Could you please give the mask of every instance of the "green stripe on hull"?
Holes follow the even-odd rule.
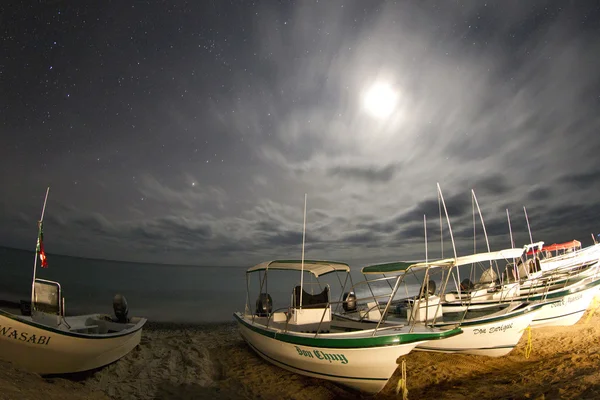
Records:
[[[563,314],[558,316],[543,318],[537,319],[533,319],[533,322],[547,321],[552,320],[565,318],[576,314],[581,313],[583,317],[583,315],[587,309],[588,308],[581,310],[573,312],[567,314]]]
[[[328,334],[323,334],[319,337],[305,337],[264,329],[251,324],[242,318],[238,313],[233,313],[236,320],[251,330],[265,336],[287,343],[322,348],[364,348],[390,346],[430,340],[444,339],[462,333],[460,328],[450,329],[442,332],[422,333],[404,333],[392,334],[384,336],[375,336],[360,338],[328,338],[323,336]]]
[[[551,299],[555,299],[584,291],[594,287],[600,285],[600,278],[581,286],[577,286],[576,288],[567,288],[551,293],[545,294],[547,293],[529,296],[521,296],[509,298],[505,300],[500,299],[498,300],[490,300],[470,302],[466,301],[462,302],[456,301],[442,304],[442,307],[450,308],[453,307],[476,306],[502,304],[521,301],[528,302],[539,301],[543,301]]]
[[[435,323],[434,326],[437,327],[441,327],[450,325],[454,325],[458,323],[462,326],[466,327],[485,324],[492,323],[520,316],[538,309],[548,304],[547,302],[542,304],[538,304],[522,309],[513,311],[506,314],[488,318],[481,318],[474,320],[455,321],[446,323]]]
[[[492,347],[470,348],[467,349],[463,348],[455,348],[457,349],[449,348],[425,347],[421,347],[417,346],[414,351],[420,351],[443,352],[466,352],[481,351],[492,350],[509,349],[513,349],[517,346],[515,345],[511,346],[496,346]]]

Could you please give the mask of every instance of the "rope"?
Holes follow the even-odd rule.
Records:
[[[591,308],[592,309],[590,313],[588,315],[585,321],[585,324],[588,324],[595,312],[600,306],[600,304],[598,304],[598,298],[596,297],[594,297]]]
[[[526,328],[528,337],[527,339],[527,343],[525,347],[525,358],[528,359],[529,359],[531,353],[533,348],[532,342],[531,331],[531,326],[529,326]]]
[[[407,375],[406,377],[406,361],[403,357],[401,365],[401,377],[398,382],[396,389],[396,394],[397,396],[401,390],[402,392],[402,399],[404,400],[408,400]]]

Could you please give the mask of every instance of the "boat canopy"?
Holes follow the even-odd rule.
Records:
[[[457,257],[455,265],[458,266],[465,265],[479,262],[506,259],[506,260],[511,259],[520,258],[523,254],[524,250],[521,248],[510,248],[494,252],[479,253],[467,256]]]
[[[416,263],[412,262],[398,261],[399,262],[394,262],[378,264],[368,266],[362,268],[361,272],[364,274],[382,274],[389,273],[408,272],[409,269],[423,265],[424,267],[424,263]],[[428,264],[431,265],[431,263]]]
[[[578,240],[573,240],[573,241],[557,244],[556,243],[548,246],[545,246],[541,249],[544,251],[550,251],[565,250],[573,248],[581,248],[581,242],[577,241]]]
[[[527,255],[531,255],[535,252],[539,252],[542,248],[545,242],[541,241],[540,242],[532,243],[525,245],[524,248],[527,252]]]
[[[270,269],[281,270],[290,270],[299,271],[303,270],[311,273],[316,277],[338,271],[347,272],[351,271],[349,265],[345,263],[330,261],[306,260],[302,264],[302,260],[275,260],[273,261],[267,261],[256,265],[248,269],[247,273],[258,271],[266,271]]]
[[[406,273],[410,270],[421,269],[429,267],[449,267],[465,265],[479,262],[490,261],[501,259],[507,259],[519,258],[523,253],[524,249],[515,248],[511,248],[493,252],[479,253],[471,255],[454,258],[450,258],[425,262],[417,263],[398,262],[374,265],[362,268],[362,274],[378,274],[400,272]]]

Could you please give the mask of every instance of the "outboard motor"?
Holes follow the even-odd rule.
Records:
[[[466,278],[461,282],[460,287],[460,289],[465,292],[469,292],[473,290],[474,288],[474,284],[467,278]]]
[[[354,292],[349,292],[345,293],[344,292],[343,299],[344,299],[343,304],[343,308],[346,312],[355,311],[357,307],[356,302],[356,296]]]
[[[427,297],[432,296],[435,294],[436,289],[436,285],[435,281],[431,280],[428,280],[428,282],[424,282],[423,285],[423,297]]]
[[[129,322],[128,313],[128,305],[126,300],[124,296],[120,294],[116,294],[113,299],[113,307],[114,311],[117,321],[121,323],[125,323]]]
[[[256,315],[259,316],[267,316],[271,313],[272,309],[272,305],[273,305],[271,296],[267,293],[261,293],[258,298],[256,302]]]
[[[29,300],[20,300],[20,306],[21,314],[24,316],[31,316],[31,301]]]

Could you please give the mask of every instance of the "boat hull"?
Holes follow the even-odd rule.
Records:
[[[594,285],[562,297],[560,301],[545,305],[540,310],[536,315],[532,322],[532,327],[557,326],[570,326],[575,324],[579,321],[586,311],[593,299],[598,293],[600,286]]]
[[[416,351],[429,351],[449,353],[457,353],[479,355],[493,357],[500,357],[509,353],[515,348],[522,336],[525,330],[531,323],[533,318],[541,310],[537,310],[524,313],[520,315],[503,318],[496,318],[487,322],[475,324],[462,323],[460,326],[464,334],[448,338],[424,343],[417,346]]]
[[[586,311],[594,297],[600,289],[600,278],[596,276],[590,276],[569,286],[530,296],[522,296],[511,298],[507,298],[503,301],[493,301],[487,300],[468,303],[464,302],[445,303],[442,308],[444,313],[451,312],[463,311],[467,309],[483,309],[500,306],[500,304],[510,302],[529,301],[533,301],[545,303],[536,314],[531,322],[531,326],[536,328],[546,326],[569,326],[578,322]]]
[[[91,370],[99,368],[118,360],[127,354],[140,343],[144,319],[137,323],[134,328],[127,331],[104,335],[88,335],[63,331],[22,319],[17,316],[1,311],[0,316],[0,358],[11,362],[19,368],[42,375],[66,374]]]
[[[366,347],[344,348],[296,344],[287,342],[265,335],[257,328],[244,319],[240,313],[235,314],[239,326],[241,335],[251,348],[262,358],[275,365],[289,371],[311,377],[329,380],[367,393],[377,393],[383,388],[397,367],[397,359],[413,350],[421,341],[376,347]],[[327,340],[322,341],[326,344]]]

